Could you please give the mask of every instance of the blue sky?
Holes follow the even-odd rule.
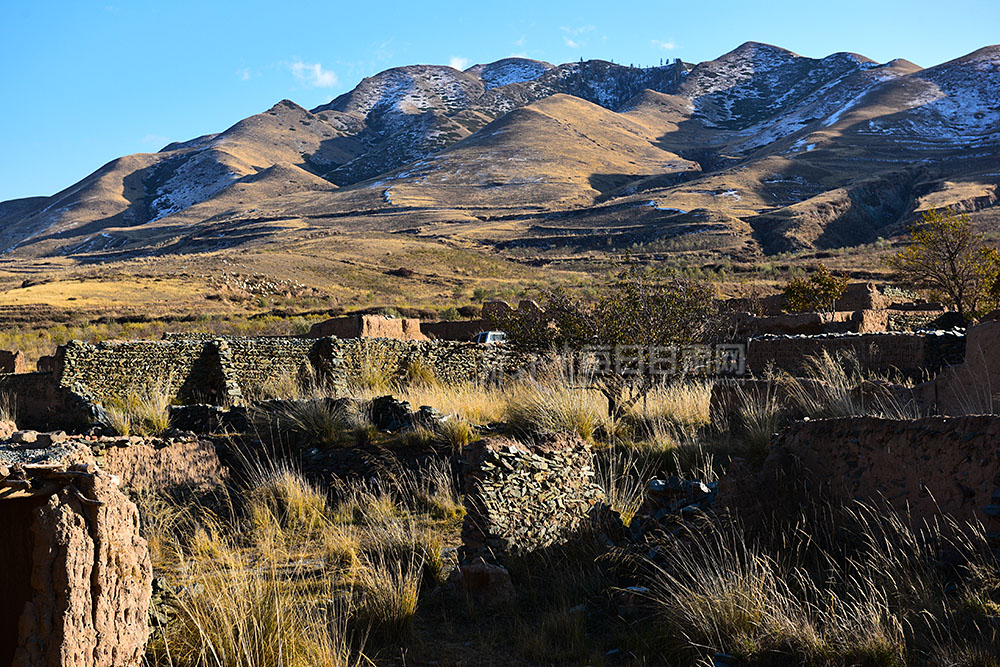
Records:
[[[287,97],[310,109],[353,87],[361,78],[393,66],[420,63],[467,65],[518,55],[560,63],[588,57],[647,66],[675,57],[691,62],[712,59],[749,40],[772,43],[813,58],[850,50],[882,62],[901,56],[927,68],[1000,40],[1000,4],[995,0],[802,2],[675,2],[663,0],[631,3],[518,1],[484,2],[220,2],[177,0],[167,2],[3,0],[0,27],[0,200],[56,193],[120,154],[157,151],[166,143],[220,130]]]

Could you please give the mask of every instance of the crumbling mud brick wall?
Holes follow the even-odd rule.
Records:
[[[747,350],[747,370],[758,375],[770,367],[797,375],[802,374],[807,368],[807,357],[817,357],[825,351],[832,356],[847,352],[854,353],[864,368],[877,371],[897,371],[916,377],[935,372],[948,364],[959,363],[964,357],[965,342],[963,334],[949,331],[938,331],[922,333],[895,333],[844,335],[793,336],[766,336],[750,339]]]
[[[192,437],[166,438],[152,437],[142,438],[134,437],[106,437],[87,443],[94,451],[97,464],[105,471],[118,477],[122,487],[131,492],[148,491],[166,493],[201,493],[221,489],[228,478],[228,470],[221,462],[213,442]]]
[[[0,395],[5,395],[16,415],[16,421],[21,427],[43,429],[57,428],[72,430],[85,427],[91,417],[87,401],[67,388],[60,386],[55,376],[51,373],[32,372],[28,373],[0,375]]]
[[[307,335],[308,338],[332,337],[345,338],[388,338],[404,340],[423,340],[427,338],[422,334],[420,320],[415,318],[393,318],[377,315],[355,315],[333,318],[313,325]]]
[[[463,452],[466,515],[463,526],[461,558],[465,563],[479,558],[503,564],[509,555],[530,553],[571,541],[580,534],[588,519],[598,512],[605,495],[596,483],[593,457],[590,445],[574,434],[559,434],[536,444],[527,444],[503,437],[486,439],[469,445]]]
[[[947,515],[961,523],[981,521],[994,538],[1000,538],[1000,416],[983,415],[959,417],[930,417],[914,420],[894,420],[870,417],[859,417],[795,422],[780,433],[760,473],[746,477],[734,476],[720,484],[720,502],[741,511],[761,502],[777,502],[776,490],[800,483],[806,486],[809,496],[887,502],[919,521]]]
[[[89,451],[60,448],[39,450],[7,445],[0,447],[0,518],[6,531],[0,553],[0,657],[0,664],[22,667],[131,667],[141,665],[147,639],[152,573],[147,544],[140,534],[138,508],[119,490],[111,476],[96,470],[89,461]]]
[[[965,352],[962,363],[945,368],[934,380],[917,386],[914,391],[922,405],[929,411],[947,415],[984,414],[1000,412],[1000,322],[990,321],[971,328],[967,331]]]
[[[20,351],[14,351],[0,350],[0,373],[23,373],[27,372],[27,366],[24,354]]]
[[[441,340],[471,341],[480,332],[492,330],[494,327],[492,322],[484,319],[477,319],[473,320],[464,320],[429,322],[421,322],[420,327],[421,333],[430,339]]]

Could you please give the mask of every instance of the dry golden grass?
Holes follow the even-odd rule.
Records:
[[[728,519],[707,520],[681,539],[665,537],[660,547],[661,561],[648,564],[649,603],[655,608],[662,624],[658,629],[663,653],[675,660],[695,662],[717,652],[731,653],[739,660],[752,662],[765,656],[807,665],[856,664],[887,666],[918,663],[920,658],[941,650],[942,639],[961,626],[968,632],[985,618],[983,611],[968,608],[964,600],[975,598],[995,583],[998,572],[982,528],[956,525],[913,527],[908,519],[880,506],[857,504],[774,526],[764,540],[747,533],[739,523]],[[968,574],[957,587],[951,569],[939,557],[943,546],[956,554]],[[969,643],[979,650],[995,640],[977,635]]]
[[[169,428],[169,408],[171,397],[167,383],[150,383],[140,388],[128,390],[108,400],[104,408],[110,425],[119,435],[158,435]]]
[[[631,415],[652,421],[665,420],[669,422],[697,427],[707,425],[710,421],[710,406],[712,382],[689,380],[654,386],[643,400],[638,401],[630,410]]]
[[[384,646],[398,646],[409,638],[423,585],[440,581],[443,564],[441,539],[430,526],[446,518],[452,526],[461,513],[449,471],[432,467],[417,473],[402,474],[388,484],[343,483],[334,491],[335,500],[289,467],[265,463],[260,465],[238,502],[224,502],[219,512],[155,495],[139,499],[155,567],[184,584],[176,606],[176,619],[156,632],[148,654],[151,664],[176,666],[339,665],[358,664],[365,641]]]

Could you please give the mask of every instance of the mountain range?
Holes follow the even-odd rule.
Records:
[[[258,248],[295,239],[319,243],[334,236],[384,235],[543,263],[629,249],[635,254],[698,253],[750,264],[779,253],[856,246],[900,234],[925,209],[950,205],[973,213],[977,224],[994,227],[1000,220],[1000,46],[990,46],[927,70],[901,59],[881,64],[851,52],[811,59],[771,45],[749,42],[712,61],[638,68],[596,60],[557,65],[513,57],[460,71],[446,66],[416,65],[391,69],[363,80],[352,90],[310,111],[287,99],[220,132],[170,144],[158,152],[119,157],[56,195],[0,202],[0,259],[33,263],[56,257],[87,263]]]

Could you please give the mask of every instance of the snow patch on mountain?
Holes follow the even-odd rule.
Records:
[[[181,161],[178,165],[155,191],[155,196],[149,205],[150,221],[154,221],[204,201],[225,189],[241,177],[216,160],[212,151],[204,151]]]
[[[536,80],[544,74],[555,68],[551,64],[538,61],[520,58],[507,58],[489,64],[472,66],[466,72],[478,77],[483,83],[486,90],[502,86]]]

